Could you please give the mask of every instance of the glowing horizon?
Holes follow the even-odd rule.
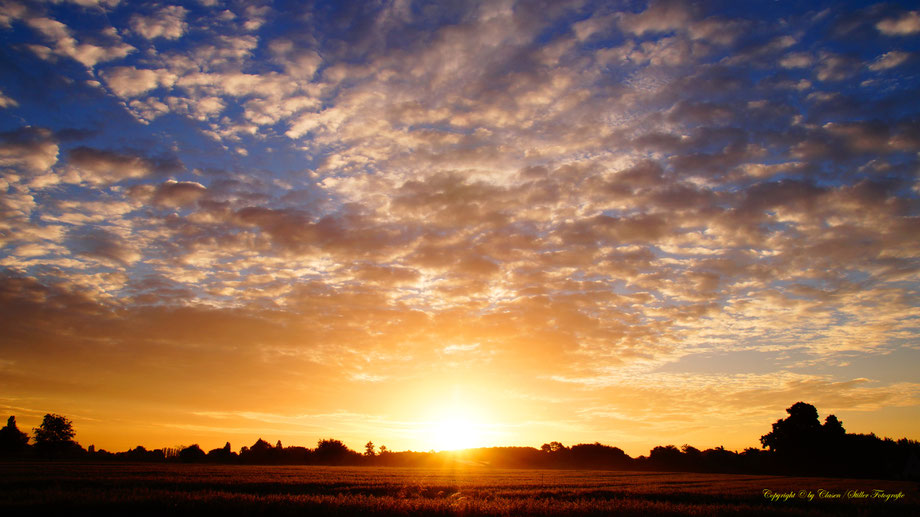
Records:
[[[848,432],[920,439],[920,175],[920,12],[905,3],[823,2],[800,5],[645,2],[313,2],[288,4],[207,0],[148,4],[104,0],[4,1],[0,13],[0,284],[0,410],[31,430],[50,411],[73,419],[79,443],[111,450],[197,444],[205,448],[250,446],[256,439],[309,446],[334,437],[360,452],[367,441],[396,450],[602,442],[639,457],[658,445],[749,448],[798,400],[838,416]]]

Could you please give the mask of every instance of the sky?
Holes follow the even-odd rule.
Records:
[[[474,446],[606,443],[637,457],[657,445],[751,448],[797,400],[838,416],[848,431],[920,439],[920,10],[911,2],[456,1],[252,2],[234,1],[0,0],[0,409],[29,431],[49,412],[72,419],[79,443],[118,452],[133,447],[252,445],[258,438],[306,447],[331,436],[360,451],[368,440],[393,450],[435,450]]]

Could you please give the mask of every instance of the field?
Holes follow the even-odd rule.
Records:
[[[4,515],[38,515],[49,509],[62,515],[193,515],[430,515],[501,516],[524,515],[644,515],[797,515],[820,516],[855,515],[920,515],[920,495],[917,483],[889,481],[712,474],[470,468],[454,469],[420,469],[290,466],[225,466],[156,464],[0,463],[0,512]]]

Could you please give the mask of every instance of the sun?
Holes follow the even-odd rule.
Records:
[[[471,448],[478,445],[478,432],[477,427],[474,423],[462,418],[447,418],[447,419],[435,422],[433,428],[433,434],[431,441],[434,449],[439,450],[455,450]]]
[[[491,433],[489,427],[478,413],[467,408],[456,407],[438,409],[430,420],[427,432],[427,441],[432,449],[439,451],[445,451],[458,450],[486,446]]]

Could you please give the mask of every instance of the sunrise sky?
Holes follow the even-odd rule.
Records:
[[[360,451],[368,440],[395,450],[601,441],[637,457],[656,445],[749,448],[798,400],[838,416],[848,431],[920,439],[920,175],[920,12],[912,2],[518,2],[238,2],[16,1],[0,0],[0,410],[30,431],[48,411],[73,419],[79,443],[118,452],[133,447],[250,445],[258,438],[306,447],[331,436]]]

